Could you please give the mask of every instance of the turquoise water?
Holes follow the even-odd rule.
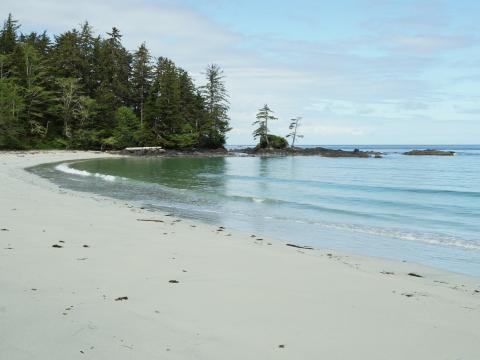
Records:
[[[404,156],[399,153],[412,147],[361,146],[366,150],[381,150],[387,155],[381,159],[302,157],[126,158],[116,159],[100,159],[38,166],[31,170],[67,188],[96,193],[135,202],[147,208],[164,210],[177,215],[298,243],[374,256],[413,261],[449,270],[480,276],[480,146],[444,146],[458,152],[456,157]]]

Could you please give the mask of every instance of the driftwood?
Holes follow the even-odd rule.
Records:
[[[422,278],[424,276],[411,272],[413,273],[408,273],[409,276]]]
[[[137,219],[137,221],[148,222],[163,222],[161,223],[165,222],[163,220],[151,219]]]
[[[308,246],[304,246],[293,244],[287,243],[286,245],[291,247],[303,249],[313,250],[315,248]]]
[[[122,154],[131,155],[156,155],[166,152],[164,151],[166,150],[161,147],[129,147],[121,151]]]

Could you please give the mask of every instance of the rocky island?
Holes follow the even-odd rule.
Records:
[[[379,158],[383,157],[381,152],[363,151],[356,149],[352,151],[337,149],[331,149],[322,147],[302,148],[295,147],[293,148],[289,147],[281,148],[265,148],[258,146],[253,148],[239,149],[230,150],[234,153],[242,153],[254,156],[284,155],[295,156],[312,156],[335,157],[352,157],[367,158],[372,157]]]
[[[415,156],[415,155],[419,156],[423,155],[432,156],[454,156],[456,152],[452,151],[446,151],[431,149],[427,149],[423,150],[413,150],[403,153],[403,155]]]

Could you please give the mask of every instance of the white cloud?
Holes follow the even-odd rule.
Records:
[[[231,116],[234,129],[229,135],[231,143],[251,143],[251,124],[259,107],[268,102],[280,119],[272,128],[280,134],[285,133],[290,117],[304,115],[305,143],[319,143],[378,142],[379,138],[396,142],[407,142],[408,127],[420,120],[437,130],[435,123],[452,121],[458,117],[460,107],[455,112],[454,103],[464,109],[477,109],[473,100],[465,102],[465,98],[473,93],[473,84],[468,90],[460,84],[452,91],[448,87],[453,81],[448,76],[450,63],[440,56],[468,48],[474,55],[477,44],[475,36],[448,32],[449,19],[443,8],[424,5],[406,11],[396,2],[377,0],[375,8],[390,9],[395,16],[386,17],[381,14],[372,19],[368,10],[364,16],[361,35],[351,34],[351,38],[337,38],[333,32],[331,41],[297,39],[289,40],[260,33],[247,35],[236,32],[180,1],[156,0],[131,1],[123,0],[86,1],[36,0],[1,0],[0,11],[4,14],[11,12],[19,19],[25,31],[41,31],[45,29],[51,33],[60,33],[88,20],[97,32],[103,34],[115,25],[123,32],[125,45],[132,50],[144,40],[155,56],[167,56],[192,73],[198,83],[203,82],[202,72],[207,64],[215,62],[224,68],[231,97]],[[425,130],[422,134],[427,142],[432,131]],[[456,80],[462,77],[461,67],[457,66]],[[397,129],[396,123],[403,123],[406,130]],[[444,142],[448,142],[448,132],[444,132]]]

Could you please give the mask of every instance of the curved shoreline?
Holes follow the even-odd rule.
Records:
[[[106,154],[79,152],[36,152],[32,153],[0,153],[1,218],[0,247],[0,339],[0,358],[22,359],[32,353],[37,359],[84,358],[156,358],[168,348],[168,358],[177,359],[193,358],[228,359],[262,358],[315,359],[319,358],[394,359],[416,358],[431,359],[460,357],[473,360],[480,352],[478,324],[480,320],[480,279],[437,270],[420,265],[345,254],[335,251],[300,249],[278,241],[260,240],[247,234],[135,208],[125,202],[61,189],[47,180],[26,172],[23,168],[42,163],[100,157]],[[127,296],[125,301],[114,301]]]

